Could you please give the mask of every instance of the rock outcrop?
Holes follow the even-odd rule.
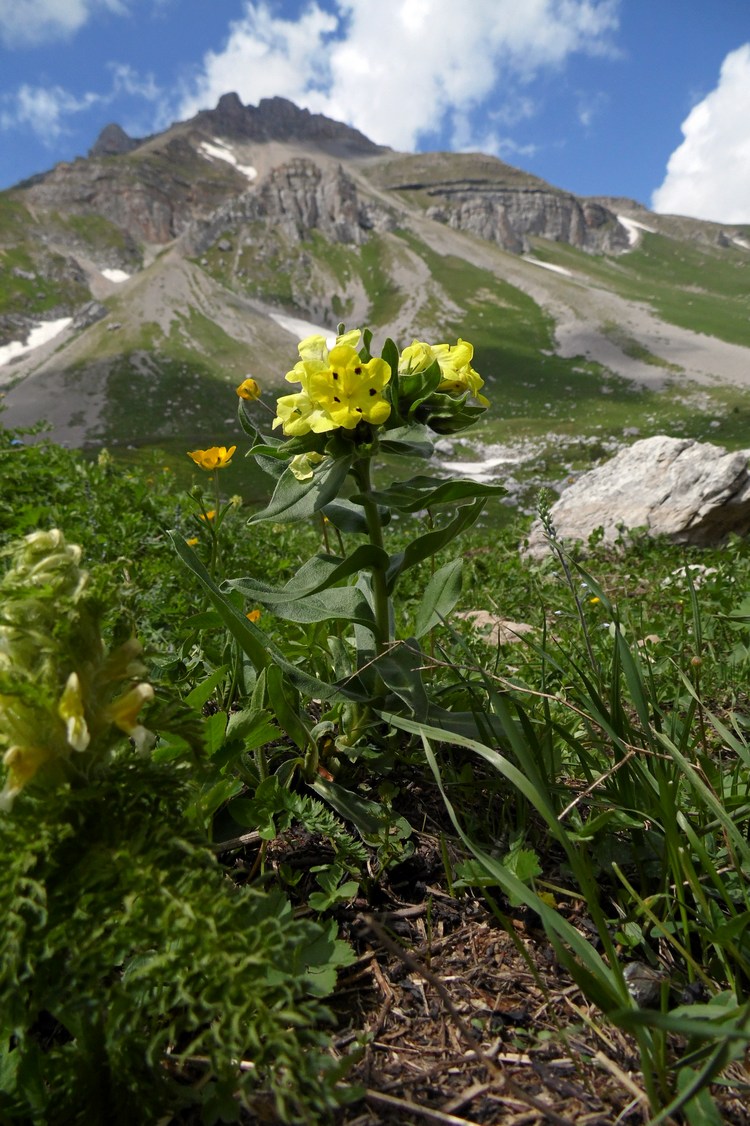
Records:
[[[604,543],[614,545],[623,531],[645,527],[652,536],[667,536],[672,542],[705,546],[720,543],[732,532],[744,536],[750,532],[750,450],[731,453],[718,446],[689,439],[657,436],[635,442],[604,464],[582,475],[564,491],[551,510],[552,522],[561,541],[587,543],[591,534],[602,528]],[[525,554],[538,560],[550,551],[539,520],[531,530]]]
[[[132,138],[116,123],[111,123],[103,128],[94,144],[89,151],[88,156],[92,158],[121,155],[131,151],[138,146],[140,142]]]
[[[628,247],[627,233],[612,211],[593,201],[580,200],[573,195],[539,187],[504,188],[488,183],[457,184],[430,186],[429,195],[440,195],[442,201],[428,208],[427,215],[456,229],[464,230],[500,245],[507,250],[520,254],[529,249],[529,237],[534,236],[568,243],[580,249],[597,253],[625,251]]]
[[[316,230],[333,242],[358,245],[365,241],[369,229],[385,230],[395,226],[395,220],[387,209],[373,202],[361,200],[354,182],[340,166],[322,168],[312,160],[298,158],[278,167],[256,188],[251,188],[215,211],[208,219],[195,221],[185,236],[186,249],[193,254],[199,254],[212,245],[222,233],[261,220],[265,228],[279,232],[290,242],[297,243],[309,237],[311,231]]]

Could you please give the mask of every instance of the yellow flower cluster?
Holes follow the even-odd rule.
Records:
[[[311,335],[298,344],[300,359],[285,378],[288,382],[301,384],[301,391],[279,398],[273,426],[281,425],[286,436],[299,436],[309,433],[323,433],[339,428],[352,430],[363,421],[379,426],[390,416],[391,406],[383,395],[383,389],[391,378],[391,368],[379,357],[362,362],[357,347],[362,331],[355,329],[337,337],[334,347],[329,350],[323,335]]]
[[[471,365],[473,357],[473,345],[459,338],[455,345],[443,344],[432,345],[416,340],[401,353],[398,370],[400,375],[410,375],[425,371],[437,360],[443,377],[437,388],[438,392],[450,392],[461,394],[469,391],[479,404],[485,407],[489,405],[488,399],[479,392],[484,385],[484,381]]]

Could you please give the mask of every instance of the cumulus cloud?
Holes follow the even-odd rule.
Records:
[[[125,95],[152,103],[163,98],[163,92],[150,75],[142,76],[125,64],[109,64],[112,77],[111,89],[103,92],[87,92],[77,95],[58,85],[47,87],[24,84],[14,92],[0,95],[0,131],[30,131],[47,146],[53,146],[58,139],[69,132],[72,118],[96,107],[106,107]]]
[[[247,0],[243,17],[232,24],[224,50],[207,54],[177,112],[182,118],[215,104],[221,94],[234,90],[244,102],[255,104],[262,96],[283,95],[306,107],[354,125],[375,141],[406,151],[417,147],[421,137],[448,129],[452,147],[479,147],[466,125],[474,109],[495,110],[500,122],[506,103],[508,116],[522,104],[527,115],[533,103],[523,92],[540,70],[562,67],[572,53],[600,54],[613,51],[612,36],[617,29],[619,0],[490,0],[475,0],[462,6],[457,19],[455,0],[344,0],[337,0],[326,11],[313,0],[294,23],[276,16],[266,0]],[[505,141],[499,131],[489,137],[497,150]]]
[[[0,40],[7,46],[33,45],[71,35],[84,25],[96,10],[105,10],[118,14],[125,14],[127,10],[125,0],[0,0]]]
[[[681,126],[684,140],[669,158],[665,180],[652,196],[652,206],[657,212],[681,214],[724,223],[750,223],[750,42],[727,54],[722,66],[717,87],[695,106]]]
[[[58,86],[47,88],[24,85],[13,95],[12,105],[7,97],[0,112],[0,128],[4,130],[15,128],[28,128],[47,144],[53,144],[65,130],[64,120],[70,115],[87,110],[101,100],[99,95],[88,92],[79,98]]]

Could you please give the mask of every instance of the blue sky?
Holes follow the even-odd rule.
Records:
[[[117,120],[131,135],[144,136],[216,103],[220,94],[234,89],[247,105],[277,94],[356,126],[374,140],[402,151],[441,149],[485,151],[578,194],[626,195],[654,208],[730,223],[750,223],[750,0],[445,0],[0,0],[0,188],[87,151],[104,125]]]

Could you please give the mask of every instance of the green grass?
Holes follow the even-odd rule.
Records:
[[[352,794],[388,795],[386,809],[413,818],[415,795],[425,795],[426,815],[450,843],[449,887],[477,887],[496,908],[499,926],[514,928],[508,914],[523,903],[581,989],[604,1035],[613,1024],[640,1057],[642,1083],[654,1114],[677,1095],[678,1069],[699,1079],[700,1067],[718,1070],[745,1046],[743,1005],[750,987],[750,947],[747,936],[750,800],[750,544],[735,538],[714,549],[685,549],[638,535],[624,536],[617,554],[592,544],[586,561],[551,548],[547,559],[531,567],[518,553],[530,519],[506,512],[501,527],[491,513],[460,540],[465,575],[456,611],[484,609],[533,627],[532,642],[497,648],[453,613],[425,639],[421,663],[426,687],[445,711],[459,711],[476,723],[473,738],[414,719],[407,706],[394,716],[383,739],[397,738],[397,751],[381,748],[376,738],[366,754],[335,767]],[[14,504],[0,511],[0,550],[31,530],[57,525],[84,548],[108,637],[126,637],[133,625],[147,641],[164,698],[171,696],[174,719],[177,699],[210,702],[199,722],[214,742],[203,775],[184,761],[169,791],[173,805],[191,791],[204,817],[232,835],[231,795],[243,790],[242,830],[258,827],[260,814],[291,824],[300,794],[277,807],[252,803],[259,784],[252,753],[221,738],[232,708],[251,708],[247,667],[228,688],[226,668],[235,660],[220,620],[203,602],[195,577],[178,562],[164,531],[171,526],[207,562],[208,542],[184,483],[159,460],[147,466],[80,455],[45,443],[35,447],[0,428],[0,472]],[[320,524],[245,526],[246,509],[231,508],[223,526],[223,574],[285,584],[322,542]],[[332,659],[330,627],[285,621],[265,610],[261,621],[268,638],[306,673]],[[629,960],[667,969],[674,988],[655,1017],[632,1006],[619,970]],[[432,569],[429,564],[406,572],[395,606],[401,639],[413,636]],[[386,527],[387,550],[398,552],[429,526],[425,517],[411,517]],[[285,778],[296,751],[273,727],[265,764]],[[319,858],[334,887],[346,875],[355,887],[372,879],[357,860],[362,844],[347,853],[347,873]],[[680,990],[699,982],[712,1000],[712,1010],[674,1009]],[[272,700],[293,731],[294,708],[308,705],[289,685]],[[142,999],[136,1029],[127,1031],[128,1046],[146,1021],[159,1023],[158,1003]],[[164,408],[140,384],[130,389],[146,418]],[[19,832],[8,846],[18,872],[23,843],[42,839]],[[113,916],[99,869],[100,925]],[[75,898],[74,872],[60,867],[61,893]],[[235,491],[231,466],[218,475],[223,498]],[[386,870],[399,851],[389,835],[390,850],[377,853]],[[309,883],[292,891],[309,916]],[[108,990],[118,983],[121,962],[105,968]],[[211,505],[210,475],[197,473],[207,507]],[[223,1019],[235,1003],[229,991],[214,1018]],[[440,787],[450,803],[454,824],[440,812]],[[690,1040],[690,1017],[701,1017],[701,1039]],[[148,820],[137,830],[140,850],[148,848]],[[174,896],[192,900],[175,872]],[[84,993],[96,989],[76,962]],[[408,703],[404,680],[405,665],[394,682]],[[438,569],[456,553],[445,550],[434,559]],[[178,859],[170,828],[167,854]],[[693,583],[677,569],[695,566]],[[587,929],[575,927],[584,904]],[[377,469],[379,482],[395,467]]]
[[[745,346],[748,339],[748,296],[750,292],[750,253],[739,248],[709,246],[645,232],[639,247],[616,258],[590,255],[559,243],[535,241],[535,254],[540,260],[561,266],[601,284],[626,298],[648,303],[661,318],[672,324]]]

